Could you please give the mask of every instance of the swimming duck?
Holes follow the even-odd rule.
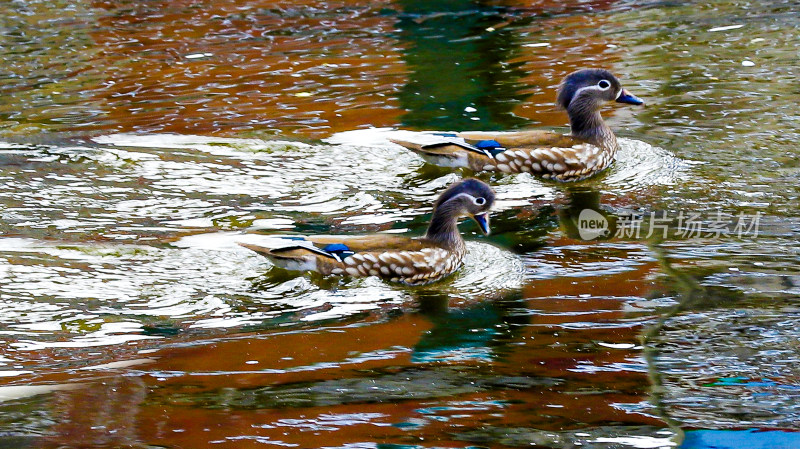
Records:
[[[499,133],[485,132],[462,132],[450,133],[428,132],[418,133],[410,140],[391,139],[396,143],[414,151],[430,163],[447,167],[466,167],[476,171],[498,171],[508,173],[529,172],[547,179],[563,181],[577,181],[593,175],[609,167],[618,149],[617,139],[612,131],[604,122],[599,112],[602,105],[609,101],[642,106],[643,101],[623,88],[619,80],[609,71],[601,69],[583,69],[567,75],[560,86],[557,95],[557,105],[568,113],[572,134],[567,135],[541,130]]]
[[[389,235],[347,236],[282,237],[274,247],[268,247],[245,243],[239,244],[269,258],[275,265],[286,269],[300,271],[316,271],[324,275],[377,276],[390,281],[410,285],[422,285],[436,281],[451,274],[460,267],[466,252],[466,247],[457,227],[459,217],[470,216],[477,222],[482,232],[486,235],[490,233],[488,213],[495,200],[495,193],[488,185],[478,179],[466,179],[452,185],[443,192],[435,203],[430,224],[424,237],[416,238]]]

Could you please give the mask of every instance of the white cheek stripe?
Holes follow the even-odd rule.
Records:
[[[446,202],[449,202],[456,199],[461,197],[465,197],[469,199],[474,205],[480,207],[485,206],[486,202],[486,200],[484,197],[484,203],[482,204],[478,204],[477,202],[478,198],[466,193],[460,193],[456,195],[455,195]]]
[[[591,85],[589,86],[583,87],[575,91],[570,102],[570,104],[577,98],[581,95],[583,91],[592,90],[601,92],[605,90],[599,88],[597,85]]]
[[[476,198],[473,196],[469,194],[465,193],[460,193],[450,198],[447,202],[448,202],[461,197],[466,197],[470,199],[473,203],[476,201]]]
[[[617,93],[615,99],[615,100],[619,98],[621,95],[623,91],[623,89],[620,89]]]

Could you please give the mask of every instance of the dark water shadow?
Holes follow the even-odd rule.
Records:
[[[608,240],[614,236],[617,223],[616,216],[608,211],[609,207],[604,207],[601,203],[601,195],[599,190],[589,187],[582,187],[570,187],[565,190],[566,198],[566,205],[558,209],[559,225],[568,237],[581,240]]]
[[[522,309],[526,306],[522,293],[518,291],[508,292],[502,296],[466,306],[451,306],[451,299],[448,295],[429,291],[419,293],[416,298],[419,305],[418,311],[431,321],[433,327],[429,332],[425,333],[414,348],[412,359],[415,363],[431,363],[439,361],[459,361],[470,360],[487,362],[502,356],[511,342],[515,341],[516,329],[530,321],[527,315],[514,314],[515,310]]]

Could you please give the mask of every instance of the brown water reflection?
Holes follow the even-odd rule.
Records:
[[[797,430],[796,324],[798,288],[796,141],[800,138],[794,40],[798,30],[792,2],[723,2],[383,1],[63,1],[19,0],[0,5],[0,256],[0,447],[228,446],[373,447],[380,445],[587,448],[675,446],[681,426],[721,430],[765,426]],[[554,90],[562,75],[585,65],[609,67],[650,104],[647,109],[606,108],[604,114],[624,145],[611,171],[572,189],[523,176],[482,176],[499,191],[494,234],[486,239],[464,224],[471,255],[456,277],[428,289],[407,289],[371,280],[324,279],[271,270],[269,263],[228,243],[243,233],[423,233],[433,197],[461,174],[437,169],[387,144],[381,127],[510,129],[534,125],[564,129],[565,115],[553,107]],[[624,213],[685,212],[763,213],[763,233],[754,237],[581,240],[573,222],[585,207],[611,220]],[[645,349],[640,332],[656,322]]]
[[[584,16],[581,12],[606,8],[614,2],[596,1],[573,6],[552,2],[405,2],[366,3],[362,1],[320,2],[199,2],[179,1],[138,3],[99,1],[80,7],[71,24],[80,34],[49,34],[48,29],[35,31],[71,57],[65,71],[37,86],[18,79],[5,89],[27,107],[25,113],[6,113],[3,127],[13,132],[39,130],[97,132],[175,132],[184,134],[261,135],[295,135],[302,138],[322,138],[337,132],[370,126],[455,127],[510,128],[531,123],[562,126],[566,118],[552,106],[556,84],[566,73],[585,65],[586,57],[601,60],[608,66],[619,58],[606,39],[587,39],[577,44],[571,36],[600,26],[602,16]],[[62,22],[61,18],[33,4],[39,23],[11,23],[21,30]],[[39,70],[36,59],[13,55],[17,74],[24,78],[24,70]],[[538,35],[546,46],[524,47],[524,40]],[[8,5],[6,13],[15,20],[25,8]],[[464,112],[465,106],[478,108],[476,115]]]
[[[215,133],[240,134],[245,131],[296,133],[320,137],[331,133],[333,123],[339,129],[351,129],[364,123],[361,115],[368,114],[383,125],[395,122],[398,113],[391,103],[390,94],[403,79],[392,42],[382,37],[392,33],[392,22],[364,4],[342,2],[338,4],[254,2],[213,2],[201,5],[194,2],[149,3],[132,5],[126,2],[98,2],[97,6],[108,11],[93,39],[101,49],[102,65],[108,68],[106,85],[95,94],[107,104],[106,124],[94,128],[121,131],[160,131],[202,134]]]
[[[487,291],[481,299],[450,298],[448,294],[418,292],[418,299],[324,323],[287,322],[288,329],[267,325],[259,332],[198,330],[166,320],[143,320],[148,339],[117,345],[29,349],[27,355],[6,346],[6,356],[32,372],[15,376],[9,384],[70,385],[77,389],[54,389],[38,407],[46,417],[29,425],[30,447],[151,445],[177,447],[292,445],[299,447],[326,447],[378,443],[460,446],[490,442],[514,446],[538,441],[552,447],[567,447],[605,435],[630,434],[632,428],[646,427],[645,436],[664,426],[647,404],[649,383],[635,337],[654,309],[634,306],[652,292],[652,261],[622,273],[535,280],[510,295]],[[85,42],[93,51],[68,78],[76,83],[50,87],[76,99],[56,111],[43,107],[29,108],[26,120],[50,131],[91,134],[119,132],[283,136],[318,139],[339,131],[386,126],[505,129],[532,124],[563,126],[566,117],[553,107],[554,90],[560,77],[596,58],[608,65],[619,59],[608,40],[587,38],[606,18],[583,13],[607,8],[614,2],[594,2],[573,6],[550,2],[328,2],[324,4],[289,2],[171,2],[96,2],[86,9]],[[234,158],[153,152],[169,172],[194,158],[213,174],[226,175],[216,165],[246,170],[260,167]],[[573,263],[604,263],[610,255],[556,252],[535,261],[558,271]],[[151,172],[126,186],[141,193],[143,204],[170,192]],[[131,223],[150,232],[170,217],[173,204],[155,207],[161,218]],[[10,116],[3,127],[20,135],[30,130]],[[220,216],[220,206],[193,203],[194,208]],[[555,239],[547,243],[557,249],[581,242]],[[189,175],[204,180],[217,179],[190,167]],[[94,113],[81,115],[78,104],[92,104]],[[87,331],[102,327],[96,318],[85,323]],[[545,239],[549,225],[531,232]],[[252,301],[253,292],[230,301]],[[116,167],[101,176],[116,179]],[[517,223],[532,212],[521,210]],[[260,199],[235,199],[245,205]],[[242,263],[227,256],[222,263]],[[585,35],[579,44],[570,36]],[[53,120],[67,115],[70,123]]]
[[[649,386],[636,335],[652,314],[648,307],[637,310],[636,304],[659,288],[650,280],[659,267],[652,261],[613,276],[547,279],[528,284],[523,297],[512,297],[492,303],[447,307],[447,298],[421,297],[423,309],[374,320],[361,320],[348,324],[193,339],[141,354],[147,358],[129,367],[74,371],[69,380],[82,382],[79,389],[53,392],[49,406],[55,424],[37,447],[71,446],[78,440],[95,447],[143,444],[171,447],[201,447],[211,444],[232,447],[257,447],[266,443],[304,447],[341,446],[370,441],[390,443],[456,446],[485,440],[517,437],[533,441],[543,432],[560,432],[605,426],[663,426],[647,403]],[[68,380],[56,371],[50,376],[39,376],[37,383]],[[564,445],[592,438],[566,435],[557,437]],[[489,353],[469,353],[470,338],[478,334],[478,348]],[[563,255],[553,258],[563,264]]]

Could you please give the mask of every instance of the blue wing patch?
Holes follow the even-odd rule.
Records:
[[[354,251],[350,250],[348,246],[342,243],[333,243],[329,244],[322,248],[322,250],[328,252],[341,261],[355,253]]]
[[[501,153],[506,150],[500,143],[495,140],[489,139],[491,140],[482,140],[476,143],[475,147],[481,150],[488,151],[492,156],[496,156],[497,154]]]
[[[476,147],[480,149],[492,149],[497,148],[502,146],[495,140],[481,140],[475,144]]]
[[[342,243],[332,243],[334,244],[329,244],[324,247],[323,248],[324,251],[333,252],[337,252],[350,251],[349,247]]]

